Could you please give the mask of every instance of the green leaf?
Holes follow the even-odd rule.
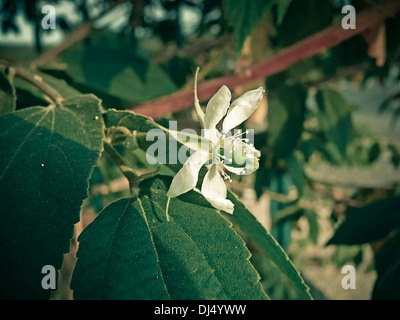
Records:
[[[235,232],[227,221],[214,210],[198,203],[204,201],[200,195],[192,191],[178,198],[170,199],[168,214],[166,211],[168,198],[166,194],[171,178],[163,177],[145,181],[140,184],[140,193],[137,198],[118,200],[102,211],[91,225],[85,229],[79,239],[80,243],[77,262],[72,282],[75,298],[82,299],[237,299],[267,299],[259,281],[259,276],[249,261],[250,255],[242,240]]]
[[[153,119],[130,111],[121,111],[114,109],[109,109],[103,114],[105,124],[107,128],[114,126],[120,126],[125,127],[132,131],[135,130],[139,132],[147,132],[152,129],[157,129],[161,127],[156,123],[155,123]]]
[[[237,198],[234,194],[228,191],[228,199],[234,203],[235,207],[233,215],[225,216],[229,219],[243,231],[251,240],[255,244],[265,253],[278,268],[283,275],[289,280],[289,284],[294,288],[303,299],[312,299],[309,290],[301,276],[291,261],[286,253],[278,243],[262,225],[257,220],[254,216]]]
[[[296,85],[292,86],[284,86],[279,89],[276,99],[272,99],[269,103],[269,112],[268,116],[270,141],[274,148],[276,157],[280,158],[284,158],[290,155],[298,142],[302,132],[306,108],[305,104],[307,93],[302,85]]]
[[[394,165],[397,169],[400,163],[400,152],[396,147],[395,145],[391,144],[389,144],[388,147],[391,153],[391,161],[393,165]]]
[[[334,11],[330,1],[310,0],[292,0],[288,9],[287,10],[282,22],[278,28],[278,34],[279,44],[285,47],[293,44],[298,41],[303,39],[331,25]],[[278,0],[277,3],[282,2],[282,0]]]
[[[304,171],[303,166],[300,162],[300,161],[296,155],[292,153],[288,158],[287,156],[286,162],[288,171],[293,181],[293,182],[297,189],[299,195],[302,195],[303,191],[303,189],[306,180]]]
[[[278,211],[272,221],[272,225],[275,226],[284,223],[288,221],[297,221],[300,217],[304,215],[305,210],[304,209],[299,207],[297,203],[294,204],[290,205],[289,205]]]
[[[131,44],[125,41],[121,41],[114,33],[109,34],[100,34],[91,38],[91,46],[86,46],[81,42],[64,51],[61,55],[61,59],[69,65],[66,72],[76,83],[86,85],[95,89],[103,91],[108,94],[124,100],[128,103],[140,103],[154,98],[172,93],[176,90],[176,86],[165,71],[153,63],[136,55],[133,51]]]
[[[129,199],[123,199],[115,202],[106,207],[98,216],[84,231],[79,238],[78,261],[75,268],[71,286],[74,290],[74,299],[132,299],[136,298],[147,299],[167,299],[168,295],[158,263],[158,257],[153,245],[153,239],[150,233],[146,218],[138,209],[138,203]]]
[[[261,278],[261,282],[265,290],[268,294],[272,300],[300,300],[304,298],[294,287],[290,285],[290,280],[284,276],[277,266],[264,254],[266,253],[255,250],[252,253],[251,261],[260,274]]]
[[[334,244],[344,244],[351,245],[369,243],[379,240],[386,236],[392,230],[400,225],[400,198],[392,198],[374,202],[364,207],[356,209],[346,215],[346,220],[339,226],[334,235],[328,242],[327,245]],[[357,229],[357,233],[353,231]]]
[[[0,66],[0,115],[12,112],[16,109],[16,101],[15,88],[14,88],[10,74],[7,73],[7,69]]]
[[[184,144],[189,148],[197,148],[202,145],[198,142],[203,138],[197,135],[170,130],[158,124],[151,118],[134,113],[130,111],[120,111],[113,109],[109,109],[103,114],[106,127],[108,128],[117,127],[125,127],[132,131],[136,131],[142,133],[148,132],[149,130],[156,129],[164,133],[164,135],[159,139],[164,139],[166,154],[166,160],[171,158],[170,152],[173,150],[178,153],[180,148]],[[140,148],[146,152],[149,146],[150,146],[154,143],[151,139],[147,141],[146,137],[137,141]],[[182,165],[176,163],[178,155],[177,153],[175,156],[175,164],[169,163],[165,164],[173,170],[178,171]],[[163,164],[157,164],[158,170],[163,170],[162,168]],[[192,142],[189,143],[181,138],[190,138]],[[174,140],[177,144],[170,148],[170,142],[175,144]],[[207,143],[203,143],[203,147],[207,145]]]
[[[276,0],[277,12],[277,25],[280,25],[282,22],[292,1],[293,0],[278,0],[277,2]]]
[[[233,27],[233,32],[235,52],[237,58],[239,57],[246,37],[250,35],[255,27],[271,9],[275,1],[273,0],[224,0],[224,6],[229,24]]]
[[[335,263],[337,268],[341,268],[345,265],[350,263],[356,266],[359,266],[362,260],[363,252],[362,247],[359,245],[339,245],[334,249],[336,249],[333,255],[333,260]]]
[[[379,143],[375,142],[370,148],[368,152],[368,163],[371,163],[377,160],[378,159],[381,152],[380,146]]]
[[[333,142],[336,147],[342,156],[342,158],[346,156],[347,147],[353,137],[353,127],[351,113],[351,108],[339,93],[329,88],[325,88],[318,91],[316,95],[316,99],[319,111],[317,115],[326,140]]]
[[[2,152],[0,159],[0,220],[0,260],[4,262],[0,267],[0,294],[1,298],[40,299],[49,298],[50,292],[42,289],[41,281],[44,276],[41,272],[43,266],[51,265],[58,269],[62,266],[63,254],[69,251],[70,240],[73,232],[73,225],[79,221],[80,206],[87,196],[88,180],[102,150],[103,128],[100,100],[90,94],[63,101],[62,105],[43,107],[32,107],[9,114],[0,117],[0,126],[2,130],[0,137],[0,148]]]
[[[377,272],[377,279],[373,288],[372,299],[377,300],[400,300],[400,294],[399,288],[400,284],[400,256],[399,252],[400,242],[400,234],[398,231],[397,234],[387,241],[378,251],[375,256],[375,268]]]
[[[308,210],[306,210],[305,213],[305,217],[307,218],[309,225],[309,237],[313,244],[317,245],[318,243],[319,228],[318,219],[318,215],[316,212]]]

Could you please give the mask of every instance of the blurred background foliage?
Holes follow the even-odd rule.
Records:
[[[394,298],[399,299],[400,269],[399,238],[400,216],[399,181],[400,148],[398,119],[400,115],[400,15],[393,13],[389,18],[357,35],[266,78],[232,88],[236,96],[249,89],[262,85],[266,88],[266,98],[245,125],[256,130],[255,145],[262,152],[259,170],[250,176],[236,178],[231,186],[289,254],[306,279],[315,297],[323,299],[346,297],[341,287],[332,295],[326,286],[340,286],[340,277],[336,284],[319,282],[326,276],[323,270],[335,265],[337,275],[344,264],[364,265],[363,273],[375,273],[376,280],[369,292],[349,297]],[[145,0],[122,1],[90,0],[68,1],[2,0],[0,4],[0,58],[31,66],[48,83],[68,97],[83,93],[93,93],[102,99],[104,108],[130,109],[139,104],[192,86],[195,67],[200,66],[200,83],[226,75],[247,76],[252,65],[275,55],[282,50],[340,21],[344,16],[340,11],[345,4],[353,4],[358,13],[364,10],[379,10],[380,1],[354,0]],[[105,205],[127,193],[126,185],[119,172],[107,158],[101,158],[91,178],[91,195],[84,205],[85,210],[99,212]],[[296,292],[288,291],[273,266],[256,247],[248,243],[253,253],[252,261],[262,278],[263,284],[273,299],[297,299]],[[47,103],[44,95],[34,87],[16,78],[17,109]],[[165,125],[169,119],[179,119],[179,126],[198,128],[193,110],[188,106],[177,112],[167,114],[156,120]],[[42,13],[41,9],[46,3],[56,7],[56,30],[41,28]],[[126,155],[138,170],[150,170],[143,151],[137,150]],[[315,266],[319,267],[317,276],[309,273]],[[362,276],[357,284],[362,289]]]

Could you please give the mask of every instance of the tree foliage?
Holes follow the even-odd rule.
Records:
[[[151,129],[161,129],[169,143],[178,136],[168,126],[168,120],[178,120],[178,130],[188,127],[200,132],[199,120],[187,109],[153,119],[130,110],[161,96],[174,105],[172,93],[192,86],[196,67],[200,65],[199,82],[210,85],[215,78],[246,75],[250,67],[314,35],[342,19],[341,7],[348,1],[272,0],[224,0],[52,1],[57,10],[56,29],[64,39],[60,44],[45,49],[44,38],[54,31],[41,28],[41,1],[6,0],[1,3],[0,25],[2,33],[19,35],[19,16],[34,30],[33,47],[24,51],[3,43],[0,47],[0,215],[0,297],[10,299],[48,299],[51,293],[41,287],[42,266],[51,265],[60,270],[80,221],[89,209],[97,215],[78,237],[79,247],[71,284],[76,299],[313,299],[296,262],[302,250],[291,251],[291,246],[315,246],[320,244],[320,202],[331,211],[327,220],[335,233],[326,245],[337,245],[337,255],[330,258],[341,262],[340,251],[343,246],[371,244],[375,251],[377,279],[371,298],[398,298],[399,269],[399,178],[385,179],[379,172],[371,178],[365,173],[385,159],[395,173],[400,163],[400,147],[397,140],[360,125],[355,120],[357,108],[344,92],[342,84],[364,90],[373,81],[383,84],[391,82],[398,91],[400,43],[400,18],[394,1],[388,2],[396,11],[353,37],[266,78],[232,88],[234,98],[250,88],[265,87],[267,94],[256,113],[242,127],[256,130],[254,145],[261,152],[259,169],[252,175],[235,179],[226,197],[236,206],[233,216],[214,208],[195,189],[172,200],[166,196],[172,177],[183,164],[149,164],[145,152],[151,143],[146,136]],[[243,203],[245,185],[260,198],[267,193],[271,204],[262,213],[271,217],[272,225],[266,229]],[[394,120],[400,115],[397,90],[380,101],[379,114],[392,112]],[[367,10],[378,16],[381,11],[381,1],[353,0],[357,13]],[[296,242],[292,235],[304,221],[307,227],[306,238]],[[199,189],[207,170],[202,168],[197,185]],[[122,187],[113,191],[114,182],[122,180]],[[358,254],[349,259],[357,265]],[[188,143],[178,139],[178,147]],[[62,12],[68,4],[69,14]]]

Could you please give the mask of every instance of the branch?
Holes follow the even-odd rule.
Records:
[[[340,23],[334,25],[321,31],[282,50],[273,56],[265,59],[253,65],[250,69],[250,76],[246,77],[238,75],[231,75],[213,79],[205,82],[198,87],[198,95],[200,100],[208,100],[222,85],[226,85],[231,88],[249,83],[255,80],[261,79],[284,70],[295,63],[320,53],[327,49],[336,45],[364,31],[389,16],[392,16],[400,10],[400,1],[396,0],[387,0],[383,4],[372,9],[366,10],[357,15],[357,29],[352,29],[344,30]],[[132,107],[131,110],[137,113],[155,118],[160,117],[168,113],[181,110],[193,104],[194,100],[193,92],[191,88],[184,88],[176,93],[138,105]]]
[[[61,103],[62,100],[64,100],[63,96],[58,92],[46,83],[43,80],[40,76],[33,74],[28,70],[20,66],[12,66],[12,67],[15,71],[15,76],[16,76],[29,82],[40,90],[54,102],[57,104]]]

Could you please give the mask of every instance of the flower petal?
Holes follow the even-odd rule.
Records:
[[[195,152],[189,157],[183,166],[175,176],[171,184],[167,194],[168,197],[176,197],[192,189],[196,186],[198,179],[198,174],[200,170],[204,163],[208,161],[210,157],[210,153],[199,152]]]
[[[203,139],[206,139],[211,141],[212,142],[212,146],[216,145],[220,140],[221,139],[221,135],[219,131],[215,128],[211,128],[209,129],[202,129],[202,133],[204,137]]]
[[[209,146],[210,142],[205,136],[199,136],[196,134],[188,132],[182,131],[169,130],[167,131],[175,140],[184,145],[188,148],[196,152],[201,151],[205,152],[209,150]]]
[[[264,90],[261,86],[258,89],[252,90],[245,93],[233,102],[227,115],[224,120],[223,125],[223,131],[229,131],[243,122],[251,115],[258,106],[261,101],[263,97]]]
[[[210,169],[204,177],[201,189],[202,194],[207,198],[226,198],[227,194],[227,189],[225,183],[223,179],[218,171],[218,166],[215,164],[213,164]]]
[[[242,173],[244,169],[244,167],[236,167],[230,166],[226,164],[224,164],[224,166],[226,169],[232,173],[236,174],[237,175],[241,175],[244,173]]]
[[[217,209],[222,210],[228,213],[233,214],[234,210],[234,205],[230,200],[222,198],[206,198],[206,199],[213,207]]]
[[[221,119],[225,116],[230,104],[231,97],[231,93],[229,89],[224,84],[219,90],[208,102],[205,114],[204,123],[205,121],[205,129],[210,129],[215,127]]]

